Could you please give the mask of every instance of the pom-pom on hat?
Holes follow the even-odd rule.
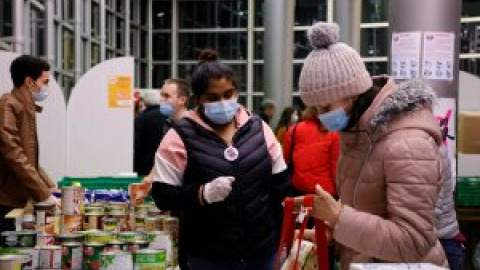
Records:
[[[299,82],[300,95],[303,102],[308,106],[323,106],[335,101],[358,95],[367,91],[373,84],[372,80],[360,56],[354,49],[343,43],[339,43],[339,26],[334,23],[317,22],[308,31],[308,37],[313,49],[307,57],[301,71]]]

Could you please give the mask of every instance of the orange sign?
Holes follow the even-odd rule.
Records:
[[[110,108],[131,108],[133,103],[132,88],[132,80],[131,76],[127,75],[115,75],[109,77],[108,85],[109,97],[108,102]]]

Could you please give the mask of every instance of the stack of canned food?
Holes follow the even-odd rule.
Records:
[[[128,203],[110,202],[98,202],[85,205],[83,199],[83,189],[79,187],[67,187],[62,189],[62,204],[61,211],[55,211],[55,205],[35,205],[35,226],[32,226],[32,217],[25,217],[22,231],[3,232],[1,235],[0,270],[58,270],[62,269],[75,270],[94,270],[101,269],[130,270],[137,269],[162,270],[176,267],[178,254],[178,219],[170,216],[157,209],[155,205],[132,200]]]

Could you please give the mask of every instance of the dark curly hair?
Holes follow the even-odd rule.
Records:
[[[23,85],[26,78],[30,76],[33,80],[37,80],[41,76],[44,71],[50,71],[50,66],[47,62],[42,59],[33,56],[27,55],[22,55],[13,60],[10,67],[10,71],[12,80],[15,87],[19,87]]]
[[[191,86],[193,94],[197,97],[200,97],[208,88],[209,84],[211,80],[218,80],[223,78],[230,80],[235,87],[237,87],[237,84],[234,73],[231,67],[218,61],[219,57],[217,52],[212,49],[204,49],[200,54],[199,58],[199,62],[197,66],[193,72],[191,79]]]

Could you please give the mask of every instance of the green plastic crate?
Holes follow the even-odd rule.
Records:
[[[142,177],[65,177],[57,183],[59,188],[66,186],[70,186],[76,182],[80,183],[82,187],[93,190],[94,189],[117,189],[128,190],[129,184],[134,183],[138,183],[142,181]]]
[[[480,206],[480,177],[461,177],[457,179],[456,192],[456,201],[457,205],[462,206]]]

